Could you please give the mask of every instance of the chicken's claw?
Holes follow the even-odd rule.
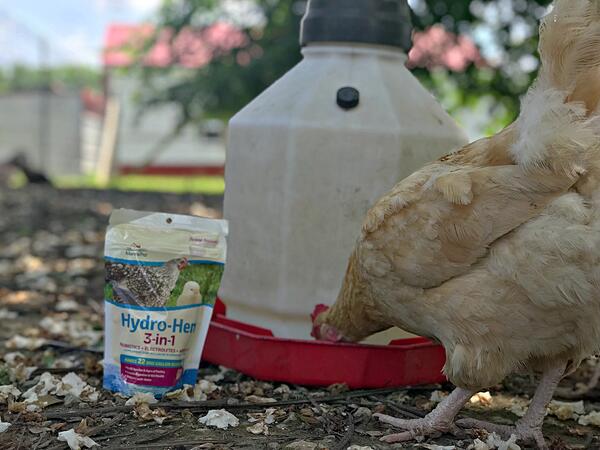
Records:
[[[402,419],[391,416],[384,414],[376,413],[372,415],[378,419],[382,422],[393,426],[400,429],[409,430],[429,425],[428,421],[424,418],[420,419]]]
[[[473,419],[464,419],[457,421],[458,426],[469,428],[477,428],[486,430],[490,432],[495,432],[505,439],[515,435],[517,439],[526,442],[534,442],[539,450],[547,450],[548,446],[545,442],[542,431],[542,425],[546,413],[546,409],[551,400],[557,386],[565,372],[566,364],[562,363],[558,363],[557,365],[546,370],[543,374],[526,414],[516,422],[515,426],[511,427],[499,425]]]
[[[442,434],[448,432],[453,432],[457,427],[451,422],[443,420],[433,420],[428,417],[417,419],[401,419],[383,414],[377,413],[373,415],[382,422],[404,430],[406,432],[387,435],[381,438],[381,441],[389,443],[404,442],[412,440],[419,437],[438,437]]]
[[[382,437],[380,440],[390,444],[394,443],[407,442],[415,439],[418,435],[411,431],[405,431],[405,432],[387,435]]]
[[[455,434],[461,430],[453,423],[457,413],[468,399],[475,393],[471,390],[456,388],[451,394],[438,404],[436,408],[424,417],[416,419],[401,419],[379,413],[373,415],[382,422],[404,430],[406,432],[384,436],[381,440],[388,443],[399,442],[404,442],[419,437],[437,437],[444,433],[449,432]]]

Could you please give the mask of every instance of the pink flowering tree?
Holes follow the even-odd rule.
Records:
[[[151,46],[158,46],[168,64],[150,67],[146,64],[140,65],[145,88],[141,97],[145,107],[170,102],[180,105],[182,124],[209,116],[227,118],[242,107],[299,61],[299,23],[306,4],[306,0],[165,0],[156,24]],[[519,98],[535,75],[537,67],[536,46],[536,24],[548,7],[551,0],[408,0],[413,12],[413,47],[409,54],[407,65],[420,80],[440,98],[445,107],[456,116],[465,109],[484,108],[483,114],[494,120],[489,132],[494,131],[515,117],[519,108]],[[194,69],[183,73],[182,68]]]
[[[211,0],[171,0],[164,3],[157,22],[147,36],[143,46],[135,46],[136,64],[132,65],[142,78],[140,98],[143,109],[166,103],[176,103],[180,108],[180,128],[191,122],[197,123],[208,117],[228,118],[298,62],[300,58],[298,43],[299,23],[303,10],[297,6],[295,0],[261,0],[220,2]]]

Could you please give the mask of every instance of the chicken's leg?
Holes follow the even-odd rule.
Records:
[[[533,441],[539,449],[547,449],[542,432],[542,424],[546,413],[546,409],[553,396],[557,386],[565,372],[565,365],[561,364],[544,372],[533,398],[525,415],[512,427],[494,424],[473,419],[462,419],[457,421],[457,425],[466,428],[480,428],[488,431],[497,433],[506,439],[512,434],[516,435],[518,439],[527,442]]]
[[[474,391],[460,388],[456,388],[450,395],[437,405],[438,406],[422,419],[415,419],[405,420],[382,414],[374,414],[380,421],[405,430],[404,432],[384,436],[381,440],[389,443],[409,441],[419,436],[436,436],[452,430],[455,426],[454,419],[466,402],[476,392]]]

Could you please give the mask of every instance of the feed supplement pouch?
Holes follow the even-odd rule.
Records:
[[[129,396],[139,392],[148,392],[158,396],[187,384],[194,385],[202,351],[223,271],[226,255],[227,221],[163,213],[133,211],[120,209],[112,213],[106,235],[105,250],[105,329],[104,388]]]

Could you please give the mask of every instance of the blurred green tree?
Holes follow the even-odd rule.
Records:
[[[176,103],[180,109],[180,128],[191,122],[197,122],[207,117],[227,119],[295,65],[301,58],[298,41],[300,20],[306,5],[296,0],[268,0],[221,2],[214,0],[166,0],[161,8],[157,30],[168,29],[174,31],[171,37],[172,43],[188,27],[207,27],[218,21],[233,23],[245,34],[245,44],[225,52],[214,50],[207,64],[194,70],[183,70],[176,65],[178,54],[174,55],[174,65],[162,68],[150,67],[140,63],[135,66],[142,78],[144,88],[139,94],[142,107],[146,108],[166,103]],[[160,30],[146,46],[151,47],[159,36]],[[223,8],[222,3],[229,3],[231,8]]]
[[[477,45],[485,62],[481,65],[471,63],[464,70],[452,71],[444,67],[437,67],[431,70],[419,67],[413,69],[413,74],[439,98],[446,109],[452,113],[459,121],[466,122],[479,115],[488,125],[481,124],[481,131],[491,134],[512,121],[518,115],[520,98],[536,76],[539,63],[537,51],[539,20],[547,11],[552,0],[464,0],[448,2],[441,0],[410,0],[413,12],[413,23],[416,30],[424,30],[441,23],[445,29],[457,35],[469,36]]]
[[[22,65],[17,65],[0,70],[0,92],[51,88],[58,90],[73,90],[78,91],[84,88],[89,88],[100,91],[102,76],[100,71],[91,67],[67,65],[43,69]]]
[[[215,52],[206,65],[192,71],[183,71],[175,65],[158,69],[138,65],[145,86],[140,95],[142,109],[166,103],[174,103],[180,107],[180,128],[191,121],[196,122],[208,117],[227,118],[246,104],[298,62],[301,57],[298,41],[300,20],[307,2],[299,0],[165,0],[157,20],[158,29],[173,29],[172,41],[186,29],[207,27],[216,21],[232,22],[243,31],[247,38],[243,45],[226,52]],[[424,31],[440,23],[451,36],[467,36],[476,43],[482,55],[482,61],[473,61],[457,70],[434,63],[412,68],[413,73],[442,101],[443,105],[461,121],[467,122],[475,116],[489,119],[490,126],[480,128],[490,134],[513,119],[518,113],[519,99],[534,78],[538,64],[536,51],[538,20],[547,10],[550,0],[410,0],[415,31]]]

